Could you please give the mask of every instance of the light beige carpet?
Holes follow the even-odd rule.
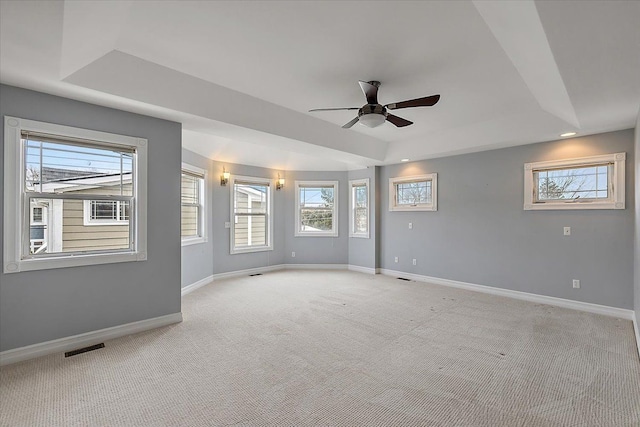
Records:
[[[631,322],[601,316],[422,283],[342,271],[286,271],[213,283],[183,298],[183,323],[106,342],[106,348],[69,358],[59,354],[4,367],[0,371],[0,425],[11,426],[385,426],[640,426],[640,368]]]

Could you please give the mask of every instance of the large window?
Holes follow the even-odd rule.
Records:
[[[524,210],[593,209],[624,209],[625,205],[624,170],[626,157],[625,153],[612,154],[582,158],[531,163],[525,164]]]
[[[234,176],[232,180],[231,209],[231,253],[255,252],[273,249],[272,240],[272,225],[271,180],[261,178]]]
[[[4,218],[4,271],[9,272],[146,259],[146,140],[142,139],[9,117],[5,117],[5,206],[14,206]]]
[[[202,169],[189,165],[183,163],[182,167],[181,182],[181,232],[182,244],[185,245],[205,242],[207,239],[205,221],[206,216],[205,205],[205,198],[206,172]]]
[[[369,179],[348,181],[351,190],[350,195],[350,237],[354,237],[369,238],[369,220],[370,216],[369,203]]]
[[[296,225],[295,236],[338,236],[338,181],[295,181]]]
[[[437,173],[430,174],[415,176],[390,178],[389,183],[389,211],[437,211]]]

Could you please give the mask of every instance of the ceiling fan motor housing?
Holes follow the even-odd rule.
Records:
[[[379,104],[366,104],[366,105],[359,109],[358,114],[359,117],[369,114],[379,114],[384,116],[385,118],[387,115],[387,109],[383,106]]]

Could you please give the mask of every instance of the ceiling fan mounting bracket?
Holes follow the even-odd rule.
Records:
[[[369,83],[369,84],[374,86],[378,88],[380,87],[381,83],[380,81],[370,81],[366,82]]]

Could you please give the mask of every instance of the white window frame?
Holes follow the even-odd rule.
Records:
[[[339,215],[338,203],[339,197],[339,181],[301,181],[295,180],[295,230],[294,237],[338,237],[339,235],[338,229]],[[334,193],[334,201],[332,213],[332,229],[324,232],[306,232],[300,230],[300,208],[300,187],[305,187],[307,186],[313,187],[311,186],[325,187],[332,186]]]
[[[26,271],[134,261],[143,261],[147,259],[147,143],[146,139],[18,118],[5,115],[4,126],[4,241],[3,272],[8,273]],[[131,225],[133,228],[131,250],[94,253],[59,253],[31,258],[24,258],[25,245],[29,244],[28,234],[30,209],[26,208],[24,187],[25,183],[21,134],[23,130],[91,141],[98,141],[103,145],[123,146],[135,149],[133,168],[135,175],[133,197],[135,202],[134,217]]]
[[[349,180],[349,186],[350,190],[349,197],[350,226],[350,232],[349,236],[353,238],[370,238],[370,193],[369,178],[364,179],[354,180]],[[366,208],[367,220],[367,228],[366,232],[356,232],[355,229],[356,210],[355,201],[355,188],[364,186],[366,189],[366,200],[367,204]]]
[[[230,175],[230,222],[231,226],[230,231],[230,254],[236,254],[258,252],[269,251],[273,250],[273,195],[274,181],[266,178]],[[267,200],[266,239],[266,245],[261,246],[241,247],[235,247],[235,231],[236,223],[235,219],[236,215],[235,210],[235,185],[238,180],[241,183],[254,183],[260,185],[265,185],[268,187]]]
[[[437,173],[400,177],[394,177],[389,179],[389,211],[437,211]],[[431,191],[432,197],[431,203],[425,203],[413,205],[397,205],[397,184],[412,182],[420,182],[422,181],[431,181]]]
[[[129,224],[129,220],[123,219],[93,219],[91,216],[91,202],[98,201],[104,201],[101,199],[97,199],[93,200],[83,200],[83,224],[86,226],[92,226],[115,225],[120,225],[120,226]],[[121,201],[114,201],[116,204],[119,213],[120,211],[120,207]]]
[[[207,210],[207,206],[208,202],[207,198],[207,194],[209,194],[208,185],[208,175],[206,170],[186,163],[182,163],[182,171],[201,177],[199,189],[200,193],[199,218],[199,222],[198,226],[199,234],[198,236],[181,238],[182,246],[185,246],[204,243],[208,241],[208,230],[206,226]]]
[[[43,225],[47,224],[48,216],[47,218],[48,210],[45,206],[30,206],[30,224],[33,225]],[[36,208],[42,209],[42,220],[36,222],[34,219],[34,209],[38,209]]]
[[[625,170],[626,152],[578,158],[528,163],[524,163],[524,210],[576,210],[599,209],[625,209]],[[609,181],[609,197],[604,200],[568,200],[536,201],[535,191],[537,187],[534,181],[534,173],[539,170],[584,167],[604,164],[611,163],[613,167],[613,171]]]

